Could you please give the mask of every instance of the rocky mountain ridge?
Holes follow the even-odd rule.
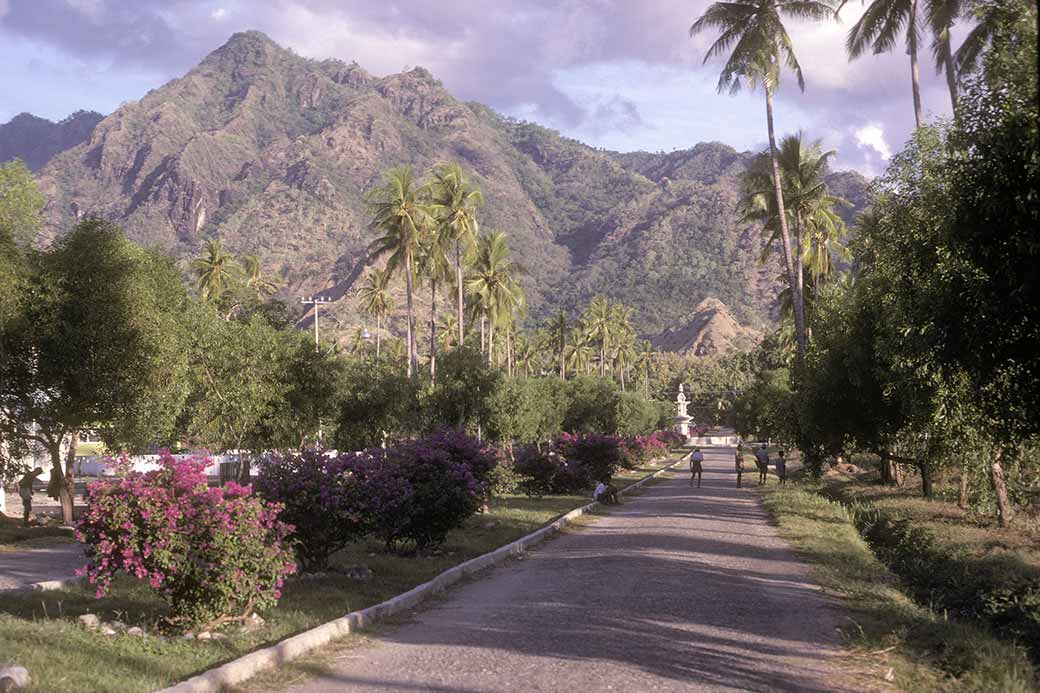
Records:
[[[531,323],[555,308],[577,309],[599,291],[635,307],[637,328],[651,335],[674,326],[709,295],[726,303],[739,321],[762,326],[772,315],[779,266],[756,264],[761,245],[758,229],[740,223],[734,211],[738,193],[737,177],[750,156],[716,142],[669,154],[617,153],[594,149],[537,125],[505,118],[483,105],[458,101],[423,68],[379,78],[352,62],[305,60],[256,31],[237,34],[189,72],[100,120],[84,140],[53,155],[37,173],[47,199],[48,234],[56,234],[87,213],[117,220],[138,241],[159,246],[185,259],[198,253],[204,238],[220,237],[232,252],[260,254],[267,269],[280,275],[286,300],[296,304],[298,295],[324,291],[339,299],[333,314],[342,331],[363,323],[353,304],[354,284],[366,265],[370,233],[363,196],[390,166],[405,163],[422,172],[440,160],[457,159],[485,193],[480,226],[507,232],[516,260],[527,270],[522,282],[529,298]]]

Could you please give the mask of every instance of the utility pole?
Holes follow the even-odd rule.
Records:
[[[320,351],[319,344],[319,314],[320,306],[331,302],[330,298],[326,296],[312,296],[305,298],[301,298],[301,303],[307,305],[313,305],[314,315],[314,327],[315,349],[316,353]],[[321,444],[323,436],[322,423],[319,416],[318,425],[318,444]]]
[[[319,351],[319,326],[318,322],[320,305],[331,303],[331,299],[326,296],[313,296],[301,299],[302,304],[314,306],[314,325],[315,351]]]

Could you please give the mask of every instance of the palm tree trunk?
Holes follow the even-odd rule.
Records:
[[[917,1],[913,0],[911,4],[907,29],[908,50],[911,62],[911,77],[916,129],[923,125],[923,116],[920,89],[920,83],[917,50]]]
[[[941,56],[944,64],[946,81],[950,95],[952,108],[956,112],[958,101],[958,94],[957,83],[950,40],[950,27],[946,27],[943,37],[940,42]]]
[[[381,344],[380,340],[381,324],[381,313],[377,313],[377,319],[376,342],[376,362],[378,363],[380,359],[380,348]]]
[[[461,259],[460,243],[457,239],[455,242],[455,257],[457,288],[457,310],[458,344],[461,348],[463,344],[464,338],[464,302]]]
[[[488,365],[493,365],[494,345],[494,318],[488,318],[488,346],[487,351],[488,361]]]
[[[486,319],[482,314],[480,321],[481,352],[482,354],[486,354],[486,346],[485,327]]]
[[[805,335],[804,308],[801,294],[798,290],[793,265],[791,240],[786,215],[775,138],[772,99],[772,90],[767,86],[766,93],[767,124],[773,175],[774,189],[777,205],[784,259],[788,276],[788,280],[792,295],[792,304],[794,315],[798,362],[799,369],[804,363],[805,351]]]
[[[430,370],[431,380],[435,379],[436,347],[436,280],[431,278],[431,300],[430,341]]]
[[[605,348],[605,339],[601,343],[599,358],[599,375],[601,378],[605,377],[605,365],[606,361]]]
[[[408,378],[412,377],[416,369],[416,364],[414,334],[413,298],[412,275],[412,260],[410,254],[406,258],[406,290],[407,324],[406,334],[407,342],[407,356],[408,360],[407,373]]]
[[[561,339],[559,355],[560,371],[560,379],[566,380],[565,350],[565,346]]]
[[[792,243],[795,253],[796,282],[798,295],[802,297],[804,311],[804,298],[805,294],[804,283],[804,263],[802,249],[802,226],[800,221],[796,219]],[[809,328],[806,328],[807,333]]]
[[[1013,518],[1013,511],[1009,501],[1004,472],[1002,466],[1002,462],[1005,452],[1002,448],[998,447],[990,464],[990,482],[997,498],[998,514],[998,523],[1000,527],[1007,527]]]
[[[621,389],[623,392],[626,390],[625,375],[625,369],[623,365],[620,370],[620,379]]]

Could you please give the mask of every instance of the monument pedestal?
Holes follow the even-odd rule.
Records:
[[[684,392],[684,386],[680,383],[676,402],[677,408],[677,413],[674,418],[676,430],[679,433],[688,441],[689,437],[689,428],[692,418],[687,413],[688,402]]]

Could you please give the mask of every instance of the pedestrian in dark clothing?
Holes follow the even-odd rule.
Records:
[[[18,485],[19,495],[22,501],[23,507],[23,522],[25,526],[29,526],[29,520],[32,508],[33,483],[43,472],[42,468],[38,467],[30,472],[28,472],[19,480]]]
[[[737,479],[737,487],[740,488],[741,484],[742,476],[744,469],[743,448],[743,444],[738,444],[735,455],[735,467]]]
[[[778,457],[776,463],[776,471],[780,485],[786,484],[786,464],[785,451],[781,448],[778,452]]]
[[[690,486],[693,486],[694,476],[697,480],[697,487],[701,487],[702,467],[704,456],[699,447],[696,447],[690,457],[690,469],[691,473]]]

